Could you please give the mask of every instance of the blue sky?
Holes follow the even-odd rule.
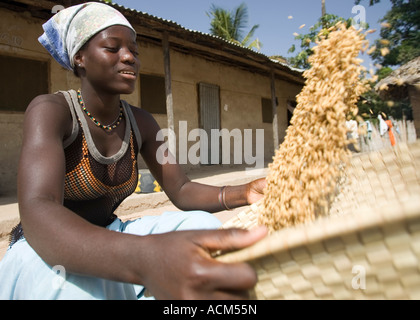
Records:
[[[120,5],[140,11],[165,19],[173,21],[188,29],[209,33],[210,19],[206,14],[209,10],[212,4],[231,10],[243,2],[247,4],[249,16],[249,30],[253,24],[260,24],[253,37],[258,37],[262,44],[261,52],[268,56],[278,54],[288,58],[291,54],[287,52],[293,43],[299,49],[299,43],[294,40],[293,33],[307,33],[312,25],[316,23],[321,14],[321,0],[146,0],[112,0]],[[367,0],[362,0],[361,4],[365,8],[366,20],[369,24],[371,29],[379,30],[368,37],[371,42],[379,36],[380,26],[378,22],[391,7],[390,0],[383,0],[378,4],[370,7]],[[326,6],[327,12],[346,18],[354,17],[361,12],[351,13],[354,6],[354,0],[326,0]],[[369,67],[371,62],[365,55],[366,61],[365,66]],[[304,23],[305,27],[299,29]]]

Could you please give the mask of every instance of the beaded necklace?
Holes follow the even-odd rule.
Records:
[[[87,109],[85,105],[81,94],[80,88],[77,92],[78,100],[81,107],[88,117],[93,121],[95,125],[103,129],[108,131],[112,131],[114,129],[120,124],[123,117],[123,109],[121,103],[120,106],[120,112],[118,118],[110,124],[109,125],[105,125],[101,124],[98,120],[91,115],[91,114]]]

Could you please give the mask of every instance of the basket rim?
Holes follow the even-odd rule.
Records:
[[[220,255],[218,259],[225,262],[247,261],[260,258],[269,254],[288,250],[315,242],[325,241],[331,238],[338,237],[352,233],[357,233],[370,228],[378,228],[406,220],[420,218],[420,196],[412,190],[411,192],[385,203],[378,203],[378,206],[373,208],[371,206],[363,205],[358,208],[357,212],[334,216],[328,216],[318,217],[315,221],[304,224],[288,227],[278,231],[274,232],[252,246],[241,250]],[[386,167],[386,162],[392,159],[403,164],[409,163],[418,169],[420,155],[420,140],[408,144],[401,143],[394,147],[361,154],[355,154],[349,162],[357,167],[364,166],[362,160],[366,157],[377,160],[382,159],[379,167]],[[250,206],[225,223],[227,228],[235,226],[230,223],[235,219],[248,214],[258,212],[258,208],[262,205],[262,199],[258,202]]]
[[[368,207],[361,207],[357,213],[338,216],[321,217],[311,223],[285,228],[270,234],[257,243],[247,248],[221,255],[217,259],[226,263],[259,259],[266,255],[291,250],[291,249],[317,242],[325,241],[332,238],[339,237],[373,228],[378,228],[416,219],[420,219],[420,197],[412,195],[403,202],[399,201],[394,201],[383,206],[379,206],[375,211]]]

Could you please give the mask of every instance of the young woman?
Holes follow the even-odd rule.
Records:
[[[260,199],[265,185],[264,178],[245,185],[224,188],[214,187],[191,182],[177,164],[160,164],[156,157],[166,156],[157,154],[161,142],[155,140],[160,128],[151,115],[120,100],[120,95],[133,93],[140,68],[135,31],[126,19],[112,7],[99,3],[86,3],[60,11],[44,25],[45,32],[39,39],[41,43],[61,65],[75,73],[81,79],[81,90],[61,92],[36,97],[27,108],[24,123],[24,136],[18,176],[18,195],[21,223],[13,232],[11,246],[0,264],[0,299],[130,299],[143,298],[146,290],[157,299],[230,299],[246,297],[246,292],[256,284],[256,274],[248,264],[222,264],[211,257],[212,252],[219,250],[235,250],[251,245],[266,235],[266,229],[246,230],[216,230],[221,223],[209,213],[252,203]],[[158,217],[147,217],[124,223],[112,213],[125,198],[134,192],[137,182],[137,153],[140,153],[154,176],[174,204],[183,211],[166,213]]]

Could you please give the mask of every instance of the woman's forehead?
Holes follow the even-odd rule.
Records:
[[[116,25],[107,28],[101,31],[92,38],[92,40],[100,40],[107,39],[111,38],[112,39],[128,41],[132,42],[136,42],[136,34],[129,28],[125,26]]]

